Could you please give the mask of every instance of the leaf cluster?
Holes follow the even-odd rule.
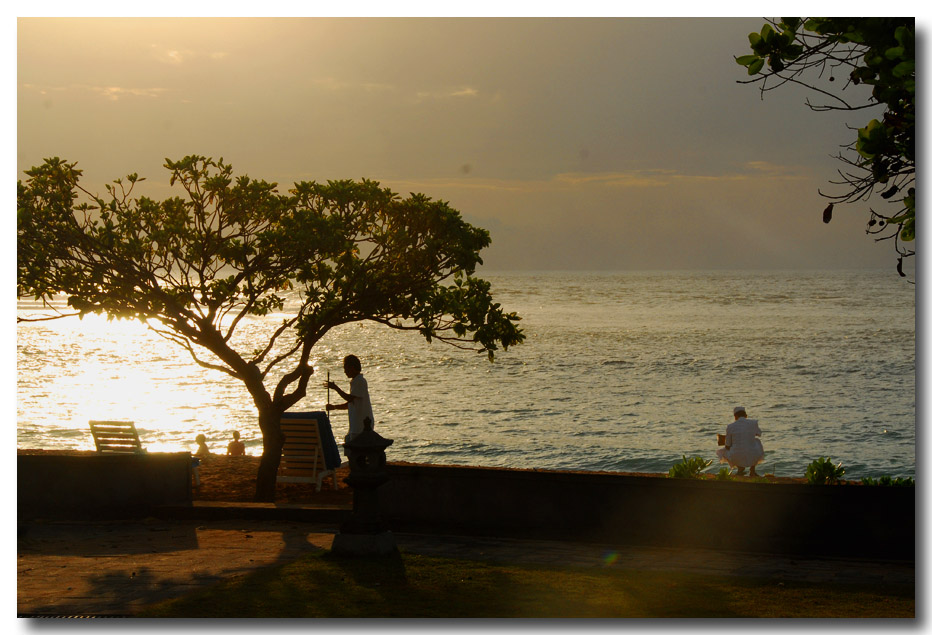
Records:
[[[881,198],[894,206],[893,211],[882,213],[871,209],[866,233],[878,236],[877,240],[893,239],[899,256],[897,267],[901,276],[903,259],[913,255],[914,251],[902,245],[915,240],[915,20],[911,18],[783,18],[767,22],[759,32],[752,32],[748,37],[752,53],[734,58],[761,84],[762,94],[789,82],[801,85],[826,98],[826,105],[808,105],[814,110],[856,110],[881,106],[884,113],[856,130],[856,136],[849,146],[850,153],[837,156],[851,171],[839,171],[842,180],[834,183],[847,189],[841,194],[827,197],[835,201],[850,202],[865,200],[877,189]],[[846,88],[860,85],[872,86],[870,97],[865,103],[852,103],[842,94]],[[839,91],[809,82],[811,74],[835,83],[836,73],[847,80]],[[824,223],[831,221],[831,207],[823,216]]]
[[[839,479],[845,474],[845,468],[841,466],[841,463],[835,464],[827,457],[819,457],[808,465],[806,473],[807,483],[814,485],[837,484]]]
[[[722,467],[716,474],[715,479],[721,481],[730,481],[734,480],[728,467]]]
[[[682,460],[672,466],[668,473],[668,477],[673,478],[697,478],[702,471],[711,465],[713,461],[704,459],[698,456],[687,458],[684,454]]]
[[[888,475],[884,475],[876,479],[869,477],[865,477],[861,479],[862,485],[873,486],[881,486],[912,487],[916,486],[914,480],[910,477],[897,477],[893,478]]]

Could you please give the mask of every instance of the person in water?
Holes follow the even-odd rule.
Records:
[[[727,426],[726,430],[724,447],[717,450],[720,461],[738,469],[737,475],[744,475],[746,468],[750,468],[750,476],[757,476],[755,467],[764,460],[764,450],[760,439],[761,433],[757,420],[747,418],[746,410],[742,405],[734,408],[734,421]]]
[[[206,444],[206,436],[203,434],[197,434],[196,440],[198,447],[197,451],[195,452],[195,456],[202,458],[210,457],[210,451]]]
[[[245,444],[240,441],[240,433],[237,431],[233,431],[233,440],[228,444],[227,451],[227,456],[245,456]]]
[[[368,418],[374,426],[374,418],[372,411],[367,382],[362,373],[361,361],[354,355],[347,355],[344,360],[344,372],[350,380],[350,387],[349,392],[345,392],[334,382],[324,382],[325,386],[334,390],[346,401],[342,404],[327,404],[327,410],[348,410],[349,429],[344,441],[349,441],[362,432],[364,428],[363,422]],[[346,454],[346,449],[344,445],[344,454]]]

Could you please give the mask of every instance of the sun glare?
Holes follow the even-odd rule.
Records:
[[[97,314],[88,314],[81,318],[75,319],[65,318],[48,324],[57,330],[64,332],[77,332],[96,337],[105,336],[117,343],[124,340],[147,334],[148,330],[145,324],[137,320],[125,319],[108,319],[107,315]]]

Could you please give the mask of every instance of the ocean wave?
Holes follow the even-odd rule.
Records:
[[[602,429],[590,430],[581,429],[570,433],[570,436],[579,437],[593,437],[608,436],[616,433],[614,432]]]
[[[632,361],[626,360],[606,360],[601,362],[601,365],[606,366],[631,366],[635,364]]]

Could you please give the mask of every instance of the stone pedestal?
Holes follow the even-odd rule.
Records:
[[[383,438],[373,431],[371,420],[364,421],[364,431],[346,443],[350,474],[344,481],[353,488],[353,514],[340,528],[340,532],[335,536],[331,549],[334,554],[349,556],[384,556],[397,553],[397,546],[393,535],[382,522],[379,512],[377,488],[388,480],[386,469],[385,448],[392,444],[393,440]]]

